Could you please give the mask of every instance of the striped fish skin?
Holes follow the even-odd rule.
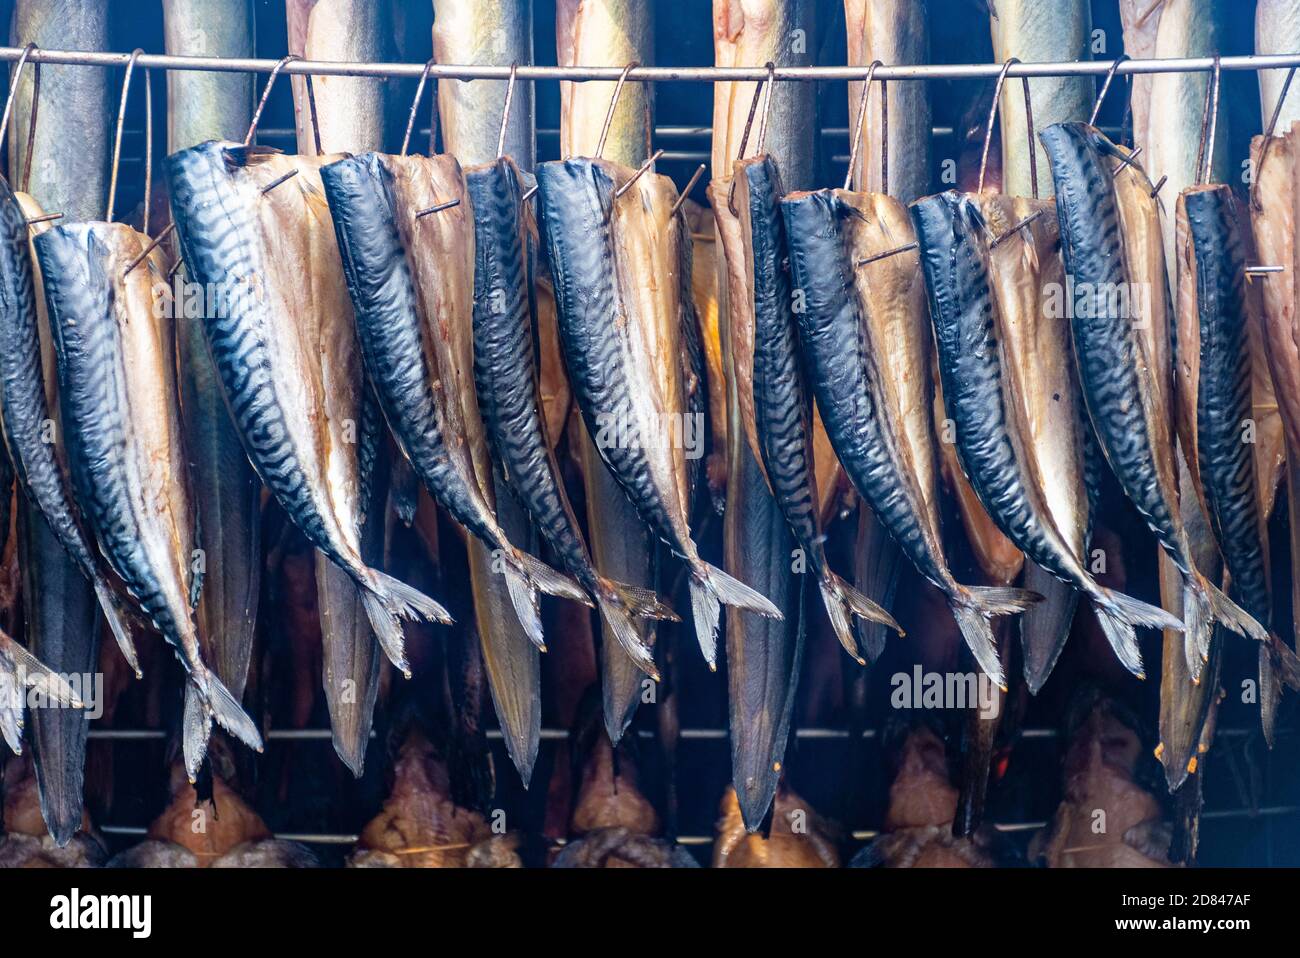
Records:
[[[893,424],[884,421],[880,399],[880,373],[854,288],[854,269],[841,234],[841,218],[853,214],[831,189],[791,195],[782,202],[790,250],[792,281],[803,297],[803,309],[797,311],[801,344],[810,372],[814,394],[834,449],[854,485],[918,570],[944,593],[982,670],[1001,685],[1005,684],[988,619],[992,615],[1022,612],[1037,596],[1019,589],[968,587],[957,583],[948,567],[937,537],[922,517],[924,505],[906,479]]]
[[[501,556],[515,608],[533,643],[544,648],[536,591],[588,601],[573,583],[512,544],[499,524],[482,485],[488,480],[488,464],[475,461],[473,444],[465,441],[478,426],[478,404],[466,405],[459,389],[472,387],[467,368],[463,384],[458,363],[472,363],[472,343],[460,339],[472,336],[469,316],[451,315],[468,303],[431,301],[423,284],[417,255],[426,259],[425,269],[443,270],[463,283],[473,266],[443,261],[447,249],[421,246],[417,230],[425,228],[401,197],[435,182],[461,202],[461,208],[445,211],[472,224],[473,208],[459,166],[451,156],[394,158],[371,152],[330,164],[321,173],[331,207],[349,291],[355,308],[361,350],[385,416],[401,449],[433,496],[476,537]],[[415,224],[405,234],[400,221],[405,215]]]
[[[850,620],[856,614],[903,632],[890,615],[831,571],[826,554],[814,466],[812,409],[799,351],[797,325],[792,308],[787,246],[779,201],[784,192],[776,163],[769,155],[735,163],[736,200],[748,251],[746,258],[752,271],[752,384],[755,427],[764,472],[771,491],[817,578],[828,615],[844,650],[865,666]]]
[[[1057,209],[1066,271],[1074,280],[1075,300],[1089,299],[1073,308],[1072,334],[1085,402],[1104,455],[1124,490],[1182,574],[1191,601],[1184,602],[1185,643],[1192,676],[1200,673],[1195,657],[1206,658],[1214,620],[1262,642],[1268,631],[1220,592],[1195,566],[1179,512],[1171,443],[1154,441],[1164,427],[1157,419],[1172,412],[1155,408],[1150,369],[1139,361],[1138,325],[1109,303],[1115,292],[1129,287],[1112,173],[1105,157],[1119,152],[1098,131],[1084,123],[1054,124],[1042,133],[1057,189]]]
[[[681,327],[682,313],[667,317],[642,314],[663,305],[659,300],[650,307],[637,299],[637,290],[627,288],[646,264],[620,261],[624,245],[635,255],[636,210],[643,204],[669,201],[662,181],[647,172],[619,199],[614,188],[629,181],[633,171],[602,160],[579,158],[542,164],[537,171],[544,237],[554,275],[562,344],[573,390],[588,430],[600,454],[647,526],[688,564],[696,635],[709,665],[715,664],[720,602],[778,619],[782,613],[761,595],[700,558],[688,527],[689,492],[683,453],[665,436],[666,418],[688,412],[686,386],[652,351],[667,345],[657,340],[675,331],[654,326],[657,321]],[[679,213],[669,228],[682,232],[685,224]],[[675,253],[680,257],[686,249],[679,234]],[[625,428],[633,440],[624,442],[618,434]],[[676,296],[684,294],[679,274]],[[669,354],[674,360],[681,354],[675,347]],[[678,345],[683,332],[675,330]]]
[[[279,157],[272,151],[225,142],[211,141],[169,156],[165,164],[176,227],[187,269],[221,306],[205,313],[205,331],[236,426],[255,470],[301,532],[356,583],[379,642],[397,667],[408,674],[399,619],[415,617],[447,623],[447,610],[417,590],[365,564],[360,554],[359,495],[331,490],[329,455],[323,429],[313,430],[325,402],[319,356],[323,344],[303,342],[306,331],[283,318],[303,298],[282,287],[293,264],[271,263],[276,251],[267,244],[264,218],[283,208],[259,205],[269,201],[285,203],[291,213],[305,215],[297,197],[318,216],[326,209],[315,170],[323,160]],[[294,191],[279,197],[261,191],[292,169],[300,174],[276,189]]]
[[[38,315],[26,215],[8,184],[0,178],[0,303],[0,391],[4,440],[21,488],[45,519],[57,539],[92,586],[125,658],[139,677],[140,670],[124,609],[97,565],[95,555],[83,529],[55,451],[46,434],[51,418],[43,377]]]
[[[1035,484],[1018,443],[1004,387],[1002,361],[994,334],[994,303],[982,240],[986,226],[973,198],[951,191],[915,202],[911,207],[926,275],[947,413],[955,422],[957,450],[963,470],[992,520],[1039,566],[1090,597],[1119,660],[1133,675],[1144,676],[1133,624],[1177,628],[1179,621],[1158,608],[1121,597],[1097,584],[1049,514],[1044,497]]]
[[[58,362],[61,410],[67,433],[69,461],[76,490],[101,551],[154,627],[172,644],[188,672],[203,711],[251,747],[261,750],[260,733],[226,688],[202,661],[192,609],[198,598],[199,577],[193,566],[195,539],[174,378],[174,346],[169,322],[158,314],[157,261],[143,263],[129,274],[124,267],[145,250],[149,239],[122,224],[91,223],[57,227],[38,238],[37,246]],[[187,768],[192,778],[202,757],[186,753]]]
[[[1243,423],[1251,418],[1250,375],[1244,281],[1245,255],[1231,188],[1220,185],[1185,191],[1179,201],[1190,227],[1200,339],[1200,366],[1197,395],[1197,451],[1199,471],[1211,527],[1232,580],[1232,588],[1250,614],[1267,628],[1271,615],[1268,574],[1259,518],[1254,456],[1251,445],[1243,440]]]
[[[641,670],[659,679],[651,651],[634,629],[629,617],[653,613],[656,618],[677,618],[645,590],[607,580],[597,573],[566,493],[542,419],[533,319],[530,306],[526,233],[520,174],[511,159],[505,159],[466,171],[466,183],[473,205],[475,219],[474,366],[476,390],[487,436],[507,484],[514,490],[567,571],[595,601],[620,644]]]

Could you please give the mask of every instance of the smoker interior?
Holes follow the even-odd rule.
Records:
[[[392,677],[379,710],[364,777],[355,781],[332,752],[323,697],[317,694],[305,726],[297,728],[289,680],[297,665],[272,581],[264,585],[253,706],[270,728],[265,754],[254,758],[233,750],[242,788],[277,835],[306,842],[328,863],[339,863],[385,796],[389,755],[404,724],[419,716],[437,735],[446,697],[443,678],[447,630],[427,630],[411,641],[417,674],[409,683]],[[890,706],[891,675],[912,670],[921,622],[908,622],[910,636],[892,640],[884,659],[862,672],[839,651],[818,604],[804,599],[811,614],[794,728],[785,761],[786,781],[812,808],[841,827],[846,861],[881,825],[889,781],[885,730],[909,718]],[[1205,801],[1197,862],[1202,865],[1300,865],[1300,779],[1294,759],[1299,719],[1295,697],[1283,697],[1275,749],[1265,747],[1254,708],[1242,704],[1235,685],[1253,674],[1254,650],[1236,641],[1228,646],[1217,743],[1202,765]],[[995,756],[986,815],[1021,852],[1060,801],[1064,722],[1071,703],[1084,687],[1102,687],[1139,716],[1149,767],[1142,771],[1152,792],[1168,799],[1153,757],[1158,678],[1139,683],[1106,664],[1084,661],[1085,652],[1071,642],[1047,687],[1034,699],[1013,705]],[[681,736],[671,757],[663,749],[656,703],[641,706],[628,734],[645,792],[656,804],[671,834],[707,865],[720,799],[730,779],[725,664],[709,674],[690,634],[676,627],[662,639],[674,657],[674,699]],[[129,688],[112,720],[92,724],[86,793],[88,811],[114,852],[137,842],[167,801],[171,735],[179,708],[180,666],[167,660],[163,680]],[[523,854],[532,865],[544,861],[555,780],[573,759],[568,738],[576,717],[588,704],[561,690],[563,653],[543,657],[543,742],[530,790],[523,789],[486,708],[496,787],[490,807],[504,809],[509,826],[526,835]],[[713,101],[699,82],[656,83],[653,145],[666,151],[657,168],[681,186],[708,156]],[[709,5],[698,0],[656,2],[656,66],[712,64]],[[932,61],[984,63],[993,59],[983,3],[932,0]],[[943,160],[956,154],[975,90],[986,113],[992,81],[930,81],[936,133],[932,182],[938,188]],[[1113,492],[1103,507],[1103,521],[1122,537],[1132,594],[1154,600],[1154,543],[1133,509]],[[844,82],[821,82],[818,89],[820,183],[842,182],[848,153],[848,105]],[[1249,138],[1260,126],[1252,71],[1225,73],[1231,156],[1246,157]],[[131,95],[117,202],[124,211],[140,203],[145,113],[141,96]],[[114,50],[162,50],[161,3],[132,2],[132,15],[117,18]],[[1290,635],[1287,509],[1280,498],[1271,530],[1278,633]],[[273,90],[258,132],[261,142],[293,151],[293,115],[288,82]],[[538,161],[558,158],[558,84],[539,80],[536,89]],[[818,64],[845,62],[842,4],[819,0]],[[256,56],[278,59],[286,47],[282,3],[258,0]],[[429,57],[430,4],[408,5],[406,61]],[[536,64],[555,64],[553,2],[534,0]],[[1252,53],[1252,3],[1230,17],[1224,53]],[[1107,40],[1099,59],[1119,53],[1120,27],[1113,2],[1093,3],[1094,25]],[[440,574],[445,589],[464,588],[463,555],[446,527]],[[849,516],[829,531],[836,564],[849,569],[855,520]],[[1122,82],[1118,79],[1098,124],[1113,131],[1125,122]],[[953,764],[959,766],[961,715],[943,714]],[[151,71],[156,119],[165,115],[165,72]],[[720,556],[720,522],[714,521],[701,541],[706,554]],[[954,570],[973,566],[967,547],[954,541]],[[153,156],[165,153],[165,124],[155,119]],[[1145,634],[1144,659],[1159,662],[1159,637]],[[427,98],[414,144],[427,145],[429,111]],[[553,650],[562,649],[567,637],[547,621]],[[903,574],[901,597],[918,583],[910,567]],[[692,196],[705,203],[703,181]],[[399,81],[409,96],[415,82]],[[961,529],[950,514],[945,528]]]

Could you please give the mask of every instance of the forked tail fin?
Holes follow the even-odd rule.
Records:
[[[967,644],[981,670],[1006,691],[1006,684],[990,622],[993,616],[1019,614],[1042,598],[1039,594],[1028,590],[1009,587],[973,587],[960,587],[960,591],[950,597],[950,607]]]
[[[1183,622],[1163,609],[1114,590],[1101,588],[1099,594],[1093,597],[1095,610],[1100,625],[1118,659],[1130,673],[1141,679],[1145,675],[1135,627],[1183,631]]]
[[[1193,569],[1190,574],[1184,576],[1184,622],[1185,628],[1184,651],[1189,673],[1194,681],[1199,680],[1203,664],[1208,659],[1210,644],[1216,622],[1239,635],[1260,641],[1268,641],[1268,631],[1256,620],[1230,599],[1201,573]]]
[[[366,579],[358,581],[362,604],[381,647],[393,665],[409,679],[411,675],[409,664],[406,658],[401,620],[421,619],[450,625],[452,618],[444,607],[415,588],[378,570],[368,569]]]
[[[263,748],[262,738],[256,725],[226,687],[215,674],[206,670],[200,674],[191,673],[191,678],[197,685],[202,704],[215,722],[233,736],[257,752],[261,752]]]
[[[652,648],[641,639],[634,622],[634,617],[630,607],[616,598],[598,595],[597,600],[601,615],[621,647],[637,667],[657,682],[661,677],[654,661]]]
[[[711,670],[716,670],[716,640],[722,604],[754,613],[768,618],[783,619],[783,615],[770,600],[720,569],[697,558],[690,562],[691,576],[689,585],[697,639]]]
[[[0,736],[15,754],[21,754],[24,723],[24,706],[27,700],[26,690],[35,690],[44,700],[62,707],[83,708],[84,704],[70,685],[4,632],[0,630]]]
[[[853,614],[870,621],[883,624],[903,635],[904,631],[889,613],[828,568],[824,568],[819,581],[819,586],[831,624],[844,650],[860,664],[864,666],[868,663],[859,650],[851,619]]]

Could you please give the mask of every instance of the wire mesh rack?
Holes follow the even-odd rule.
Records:
[[[887,81],[981,80],[1000,77],[1125,76],[1166,72],[1293,70],[1300,66],[1300,53],[1168,59],[1130,59],[1075,62],[887,65],[874,69],[874,79]],[[454,79],[509,79],[512,66],[324,61],[297,59],[189,57],[147,54],[134,56],[135,67],[147,70],[187,70],[270,74],[274,70],[295,75]],[[856,81],[868,78],[868,66],[728,67],[697,66],[573,67],[518,65],[515,75],[525,81],[614,81],[625,75],[628,81],[656,83],[777,80],[781,82]],[[1210,807],[1200,815],[1204,822],[1296,818],[1300,804],[1259,802],[1259,791],[1243,784],[1245,776],[1234,770],[1235,798],[1221,807]],[[25,55],[30,63],[124,70],[132,62],[133,54],[10,47],[0,47],[0,61],[15,62]],[[665,124],[654,127],[653,136],[674,146],[663,155],[665,162],[708,162],[711,127],[702,125]],[[858,733],[867,742],[880,739],[879,729],[866,729],[856,733],[833,727],[796,727],[790,734],[797,746],[843,745]],[[170,733],[154,728],[91,726],[89,740],[127,745],[164,742]],[[299,831],[277,828],[276,837],[321,846],[347,846],[356,843],[358,834],[346,831]],[[270,747],[299,743],[329,743],[331,732],[321,728],[272,728],[264,735]],[[848,127],[832,125],[819,128],[830,162],[841,165],[847,162]],[[1029,743],[1060,752],[1058,729],[1031,726],[1016,733],[1016,747]],[[728,730],[720,727],[697,727],[680,730],[681,741],[716,745],[728,741]],[[996,822],[994,828],[1007,835],[1026,835],[1046,825],[1045,817]],[[111,822],[99,826],[100,832],[124,840],[145,835],[146,825]],[[1218,742],[1248,745],[1260,737],[1255,728],[1220,728]],[[143,131],[127,129],[124,164],[141,163]],[[675,838],[679,844],[700,849],[714,841],[703,829],[687,829]],[[263,142],[293,142],[294,129],[267,125],[257,131]],[[565,742],[571,734],[565,729],[546,728],[540,733],[543,743]],[[487,731],[498,762],[506,761],[499,731]],[[866,841],[880,833],[874,828],[855,828],[848,834],[854,841]],[[558,141],[558,129],[538,128],[539,143]],[[956,132],[951,125],[937,125],[931,131],[936,138],[953,137]],[[654,740],[656,732],[635,726],[631,733],[637,739]]]

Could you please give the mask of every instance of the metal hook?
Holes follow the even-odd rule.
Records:
[[[439,212],[459,206],[461,202],[460,197],[417,211],[414,218],[418,219],[431,214]]]
[[[881,83],[881,193],[888,195],[889,176],[888,157],[889,136],[888,131],[888,81],[882,78]]]
[[[996,248],[1008,239],[1017,234],[1044,214],[1044,209],[1040,208],[1011,227],[1004,233],[991,240],[989,244],[990,249]]]
[[[422,99],[425,86],[431,71],[436,62],[432,57],[425,65],[421,73],[417,86],[412,105],[410,109],[399,156],[403,156],[407,154],[414,127],[419,105]],[[431,141],[432,139],[432,123],[431,125]]]
[[[673,219],[678,211],[684,203],[706,169],[706,164],[701,163],[684,188],[678,197],[670,211],[669,220]]]
[[[511,65],[506,94],[496,156],[499,160],[504,154],[505,142],[514,91],[517,80],[518,64],[516,60]]]
[[[620,198],[643,174],[647,172],[664,153],[665,149],[659,149],[621,186],[614,192],[615,199]]]
[[[173,221],[155,238],[151,241],[139,255],[128,264],[124,271],[123,276],[128,275],[134,268],[147,259],[154,249],[158,247],[171,233],[175,228],[175,222]]]
[[[993,125],[996,119],[999,107],[1001,91],[1010,68],[1014,63],[1020,62],[1018,58],[1012,57],[1005,62],[996,80],[992,104],[990,109],[982,151],[977,188],[977,192],[982,192],[985,178],[988,156],[991,144]]]
[[[1102,87],[1095,102],[1088,121],[1090,126],[1095,126],[1101,108],[1118,68],[1122,62],[1132,58],[1127,54],[1121,53],[1112,63],[1107,73]]]
[[[290,62],[303,59],[301,55],[290,54],[283,58],[273,67],[254,114],[243,146],[251,145],[274,82],[286,64]],[[312,74],[306,74],[305,79],[314,143],[317,155],[322,153],[319,124],[314,91],[314,84]]]
[[[280,185],[286,182],[297,175],[300,171],[295,167],[274,180],[265,186],[260,191],[261,195],[265,195]]]
[[[1037,144],[1035,139],[1030,84],[1030,77],[1022,77],[1022,83],[1025,105],[1030,172],[1031,178],[1032,198],[1039,199],[1039,186],[1037,164]]]
[[[602,154],[612,123],[619,98],[630,71],[640,64],[636,61],[632,61],[625,66],[617,81],[597,146],[595,158],[599,159]]]
[[[862,88],[854,126],[848,168],[843,189],[850,190],[854,169],[858,154],[862,128],[864,122],[870,87],[876,69],[884,64],[881,60],[874,60],[869,66]]]
[[[770,60],[766,65],[768,72],[766,83],[766,90],[762,115],[760,123],[756,154],[763,155],[765,139],[775,80],[775,64]]]
[[[765,81],[759,80],[755,87],[746,123],[742,133],[742,137],[736,159],[743,159],[746,153],[749,137],[755,117]]]
[[[252,144],[257,127],[275,81],[283,68],[286,64],[301,57],[292,54],[284,57],[273,67],[253,115],[243,145],[248,146]]]
[[[859,267],[907,252],[919,249],[919,243],[915,241],[857,260],[855,265]]]
[[[125,114],[131,79],[138,59],[145,52],[140,48],[136,48],[130,55],[124,75],[117,120],[110,178],[108,202],[105,220],[109,223],[113,222]],[[151,174],[149,168],[152,157],[151,135],[152,131],[152,103],[148,80],[148,73],[146,69],[146,174],[144,226],[147,233],[149,195],[151,184]]]
[[[1204,183],[1208,182],[1213,161],[1214,142],[1217,129],[1217,117],[1221,74],[1220,65],[1220,57],[1216,54],[1213,59],[1214,63],[1211,81],[1207,89],[1204,106],[1201,135],[1196,168],[1198,182]]]
[[[27,192],[30,182],[37,114],[38,110],[40,86],[40,64],[37,60],[34,65],[32,98],[27,139],[27,145],[23,170],[22,192]],[[9,121],[24,67],[32,52],[38,48],[35,43],[27,43],[17,62],[3,112],[3,117],[0,121],[0,136],[7,135]]]
[[[1288,72],[1271,116],[1263,141],[1259,160],[1253,173],[1250,194],[1252,208],[1257,211],[1261,209],[1258,199],[1258,185],[1262,169],[1290,86],[1295,76],[1297,67],[1292,66]]]

